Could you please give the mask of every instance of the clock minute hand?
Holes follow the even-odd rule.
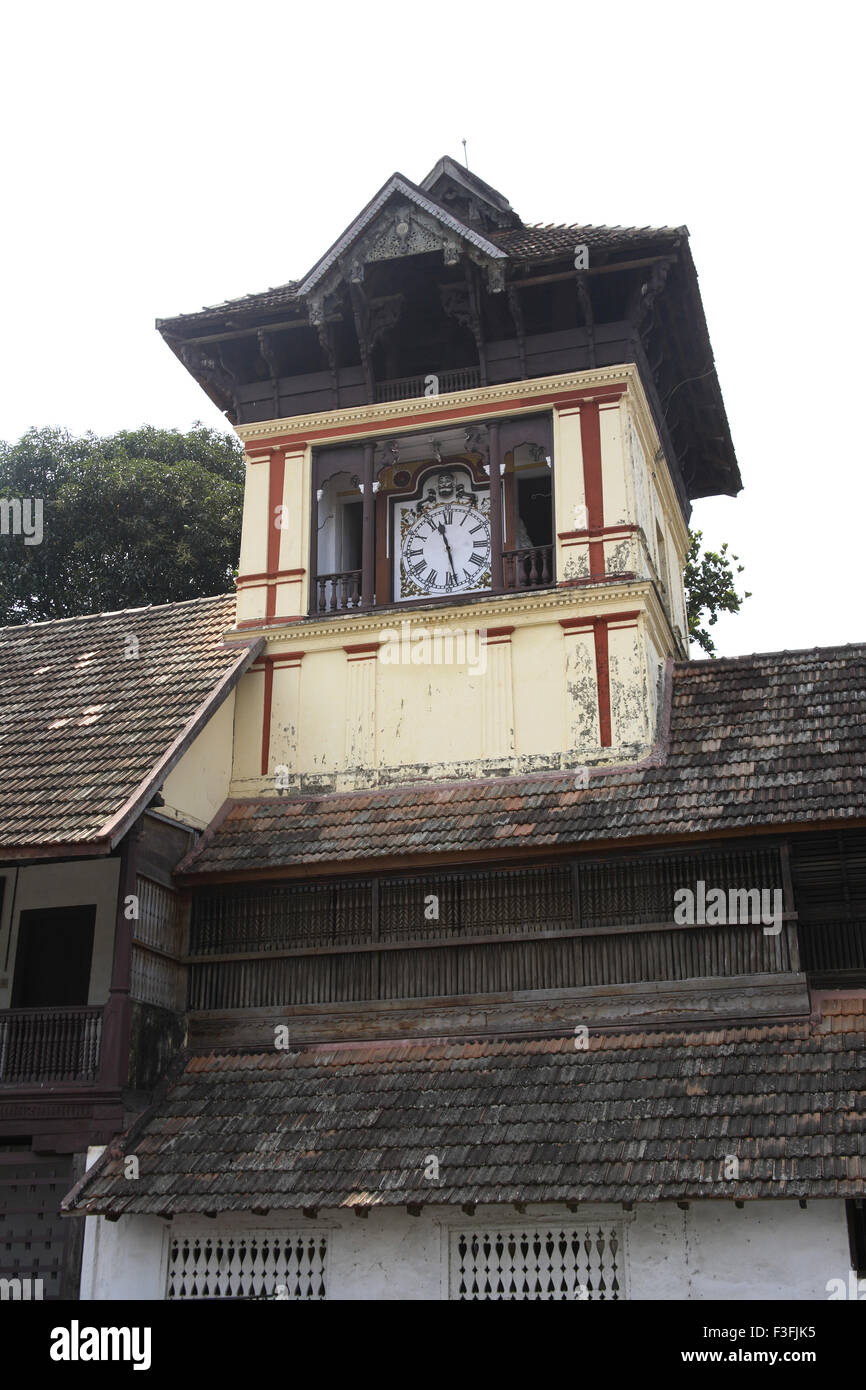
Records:
[[[437,527],[444,541],[453,577],[456,581],[457,577],[453,559],[444,524],[440,522]]]

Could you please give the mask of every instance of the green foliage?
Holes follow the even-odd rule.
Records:
[[[744,566],[738,563],[739,557],[733,554],[728,555],[728,542],[723,543],[719,551],[706,551],[701,554],[702,531],[690,532],[690,543],[684,575],[690,640],[694,642],[709,656],[715,656],[715,644],[708,628],[715,625],[721,612],[738,613],[743,601],[751,596],[749,590],[740,595],[736,591],[736,576],[744,571]]]
[[[43,499],[42,544],[26,545],[21,536],[0,535],[0,624],[15,624],[201,597],[230,590],[239,546],[244,484],[243,448],[235,438],[197,424],[189,433],[145,427],[100,438],[90,434],[77,438],[60,429],[29,430],[16,444],[0,443],[0,498]]]

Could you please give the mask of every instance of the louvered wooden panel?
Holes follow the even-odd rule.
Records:
[[[224,1010],[275,1005],[349,1002],[375,998],[375,954],[330,954],[304,956],[288,959],[215,963],[191,968],[188,1008],[195,1010]]]
[[[451,931],[471,935],[512,934],[532,929],[547,930],[568,929],[572,923],[571,873],[563,867],[543,867],[529,869],[406,877],[386,880],[380,885],[379,941],[417,940],[446,935]]]
[[[133,926],[134,935],[139,942],[170,954],[178,953],[178,924],[177,893],[154,881],[140,875],[136,881],[136,891],[139,902],[139,915]]]
[[[778,936],[764,935],[761,927],[746,926],[700,927],[694,929],[651,933],[587,937],[582,941],[585,985],[595,985],[742,975],[766,972],[786,972],[791,969],[790,936],[785,927]]]
[[[201,955],[240,951],[263,951],[308,946],[312,948],[369,942],[372,938],[372,890],[369,880],[335,884],[308,884],[214,890],[196,896],[193,901],[190,950],[192,954]]]
[[[586,927],[672,920],[676,890],[686,888],[694,890],[699,879],[709,887],[761,889],[781,889],[783,880],[779,852],[776,848],[751,849],[745,848],[665,856],[650,855],[597,862],[581,862],[578,871],[581,921]]]
[[[852,983],[860,983],[866,976],[866,832],[859,830],[843,831],[791,839],[791,870],[795,901],[799,917],[799,934],[803,968],[814,977],[843,978]]]
[[[698,853],[654,854],[513,869],[455,871],[323,884],[306,883],[210,890],[198,896],[193,910],[189,1007],[197,1011],[501,993],[797,970],[790,926],[774,937],[751,925],[658,930],[661,923],[673,922],[676,890],[697,887],[780,891],[783,879],[779,849],[744,845]]]
[[[524,942],[387,952],[381,955],[380,999],[403,999],[574,987],[581,983],[578,956],[580,944],[572,937],[563,941]]]

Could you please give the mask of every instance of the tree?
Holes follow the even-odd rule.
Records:
[[[708,628],[715,625],[721,612],[738,613],[743,601],[751,596],[749,590],[740,595],[736,591],[736,575],[743,572],[744,566],[738,563],[739,557],[733,554],[728,555],[728,542],[723,543],[718,551],[706,551],[701,555],[702,531],[690,532],[690,542],[684,575],[687,604],[689,637],[709,656],[715,656],[715,644]]]
[[[244,485],[243,449],[235,437],[196,424],[189,433],[145,427],[100,438],[90,434],[78,438],[61,429],[30,429],[16,444],[0,444],[0,499],[28,499],[42,502],[42,542],[27,544],[25,536],[14,534],[9,508],[0,519],[7,534],[0,535],[0,624],[15,624],[201,597],[230,590],[238,552]]]

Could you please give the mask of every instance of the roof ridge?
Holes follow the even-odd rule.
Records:
[[[724,665],[735,665],[783,657],[794,658],[819,655],[824,656],[834,653],[862,652],[866,656],[866,642],[841,643],[828,646],[815,645],[811,647],[752,652],[729,656],[700,658],[674,662],[674,671],[679,674],[700,670],[712,670]]]
[[[161,604],[149,604],[136,607],[108,610],[59,618],[46,619],[28,623],[12,624],[0,626],[0,635],[7,632],[14,633],[29,631],[38,628],[91,621],[95,619],[117,617],[129,614],[138,614],[150,612],[158,612],[170,608],[178,609],[189,606],[222,602],[236,599],[236,594],[229,592],[224,594],[203,596],[191,599],[171,601]]]

